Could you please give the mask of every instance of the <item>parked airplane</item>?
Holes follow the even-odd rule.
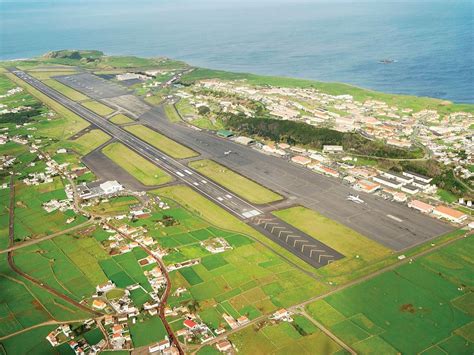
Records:
[[[224,151],[224,155],[228,155],[233,152],[230,150],[225,152]]]
[[[347,197],[347,201],[348,200],[355,203],[360,204],[365,203],[365,201],[360,198],[358,194],[357,196],[352,195],[348,195]]]

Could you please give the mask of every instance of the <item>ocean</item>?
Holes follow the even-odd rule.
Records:
[[[147,56],[165,56],[183,60],[193,65],[224,70],[342,82],[385,92],[435,97],[460,102],[474,103],[474,1],[468,0],[370,0],[360,1],[338,0],[151,0],[48,0],[0,0],[0,59],[8,59],[33,57],[55,49],[99,49],[108,54]],[[379,64],[385,58],[396,60],[391,64]]]

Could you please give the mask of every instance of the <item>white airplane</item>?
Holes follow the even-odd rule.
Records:
[[[347,201],[348,200],[355,203],[360,204],[365,203],[365,201],[360,198],[358,194],[357,196],[352,195],[348,195],[347,197]]]
[[[228,155],[233,152],[230,150],[225,152],[224,151],[224,155]]]

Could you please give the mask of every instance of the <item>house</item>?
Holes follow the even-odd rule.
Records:
[[[429,214],[430,213],[433,211],[434,207],[431,205],[418,200],[413,200],[408,203],[408,207],[415,209],[423,213]]]
[[[457,210],[452,209],[446,206],[440,205],[433,210],[433,214],[438,217],[447,219],[455,223],[461,223],[465,220],[467,219],[467,215]]]
[[[199,328],[199,324],[198,324],[192,320],[188,319],[186,319],[183,323],[183,325],[187,328],[192,331],[197,330]]]
[[[311,163],[311,159],[308,158],[300,155],[296,155],[298,156],[293,156],[291,159],[292,162],[305,166]]]
[[[221,327],[220,327],[215,330],[215,334],[219,335],[224,333],[226,331],[225,328]]]
[[[273,319],[278,320],[287,321],[291,322],[292,320],[291,315],[289,311],[285,309],[281,309],[272,314]]]
[[[104,309],[107,305],[105,302],[99,299],[95,299],[92,304],[92,307],[100,310]]]
[[[117,286],[110,280],[107,281],[107,282],[100,285],[96,286],[96,292],[104,292],[104,293],[109,291],[115,288]]]
[[[223,315],[222,315],[224,319],[230,327],[231,329],[235,329],[238,328],[239,325],[232,316],[230,316],[224,313]]]
[[[218,350],[221,352],[226,352],[232,349],[232,344],[227,340],[220,340],[216,345],[217,350]]]
[[[149,347],[149,352],[152,353],[165,350],[171,346],[169,339],[165,339],[157,343],[150,346]]]
[[[249,323],[249,319],[245,316],[242,316],[237,319],[237,322],[240,327],[241,326],[246,324]]]
[[[401,192],[394,192],[393,195],[393,200],[399,202],[405,202],[407,199],[407,197],[405,193]]]

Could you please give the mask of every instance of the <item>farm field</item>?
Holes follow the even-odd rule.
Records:
[[[190,149],[151,129],[145,126],[141,125],[132,125],[125,128],[128,131],[139,138],[148,143],[172,157],[177,159],[181,159],[193,157],[199,154]]]
[[[313,210],[301,206],[297,206],[282,210],[271,212],[276,216],[311,236],[343,254],[344,258],[333,263],[326,267],[319,269],[318,273],[325,276],[343,276],[337,280],[344,281],[346,273],[349,278],[356,269],[360,269],[386,257],[391,255],[391,250],[369,239],[357,232],[335,221],[325,217]]]
[[[134,120],[125,115],[120,113],[121,114],[117,114],[110,118],[111,123],[120,124],[118,125],[122,124],[134,122]]]
[[[6,249],[9,244],[9,230],[8,226],[9,222],[9,214],[10,192],[10,188],[0,190],[0,250]]]
[[[243,176],[211,160],[204,160],[194,161],[188,164],[189,166],[221,185],[225,187],[250,202],[258,204],[263,204],[277,201],[282,199],[282,196]]]
[[[315,269],[294,255],[290,252],[276,244],[260,233],[225,210],[199,194],[187,186],[179,185],[174,186],[163,187],[151,192],[172,199],[198,216],[217,227],[246,235],[257,241],[266,245],[302,269],[314,273]]]
[[[99,115],[103,116],[107,116],[111,114],[116,110],[112,108],[101,103],[97,101],[89,100],[90,101],[85,101],[81,102],[82,105],[92,111]]]
[[[99,262],[110,258],[97,241],[89,235],[81,235],[80,232],[73,235],[65,235],[41,242],[35,245],[19,249],[15,254],[14,259],[18,268],[60,292],[74,299],[79,300],[90,297],[95,290],[96,285],[106,282],[107,278],[100,266]]]
[[[127,147],[120,143],[115,142],[102,149],[102,152],[119,166],[128,172],[140,182],[145,185],[149,185],[150,186],[163,184],[171,181],[172,177],[156,166]]]
[[[471,354],[474,349],[473,330],[474,326],[472,309],[473,299],[472,288],[474,284],[471,272],[472,266],[471,257],[474,251],[474,242],[472,238],[463,239],[436,251],[358,285],[346,289],[307,306],[308,313],[327,327],[357,351],[388,354],[405,353],[409,354],[422,353],[442,353]]]
[[[274,324],[267,321],[252,327],[248,327],[230,336],[232,343],[239,349],[239,353],[247,354],[324,354],[343,353],[342,348],[336,343],[321,331],[306,318],[300,315],[295,315],[293,323],[281,322]]]
[[[164,339],[167,334],[166,330],[160,318],[158,317],[154,317],[143,320],[139,320],[136,324],[130,324],[130,332],[132,340],[134,347],[139,347],[152,344],[160,341]]]
[[[43,209],[42,204],[54,199],[61,200],[66,198],[63,185],[60,179],[55,179],[52,183],[37,185],[39,186],[29,186],[22,183],[17,183],[15,189],[15,198],[16,202],[15,207],[15,241],[22,241],[26,238],[36,238],[50,234],[69,228],[86,221],[85,217],[75,214],[71,209],[64,212],[58,210],[48,213]],[[68,225],[65,220],[75,216],[75,220]]]
[[[58,327],[54,325],[49,325],[33,329],[0,341],[0,354],[2,345],[7,354],[23,355],[32,354],[50,354],[52,349],[50,343],[45,339],[49,332]]]

